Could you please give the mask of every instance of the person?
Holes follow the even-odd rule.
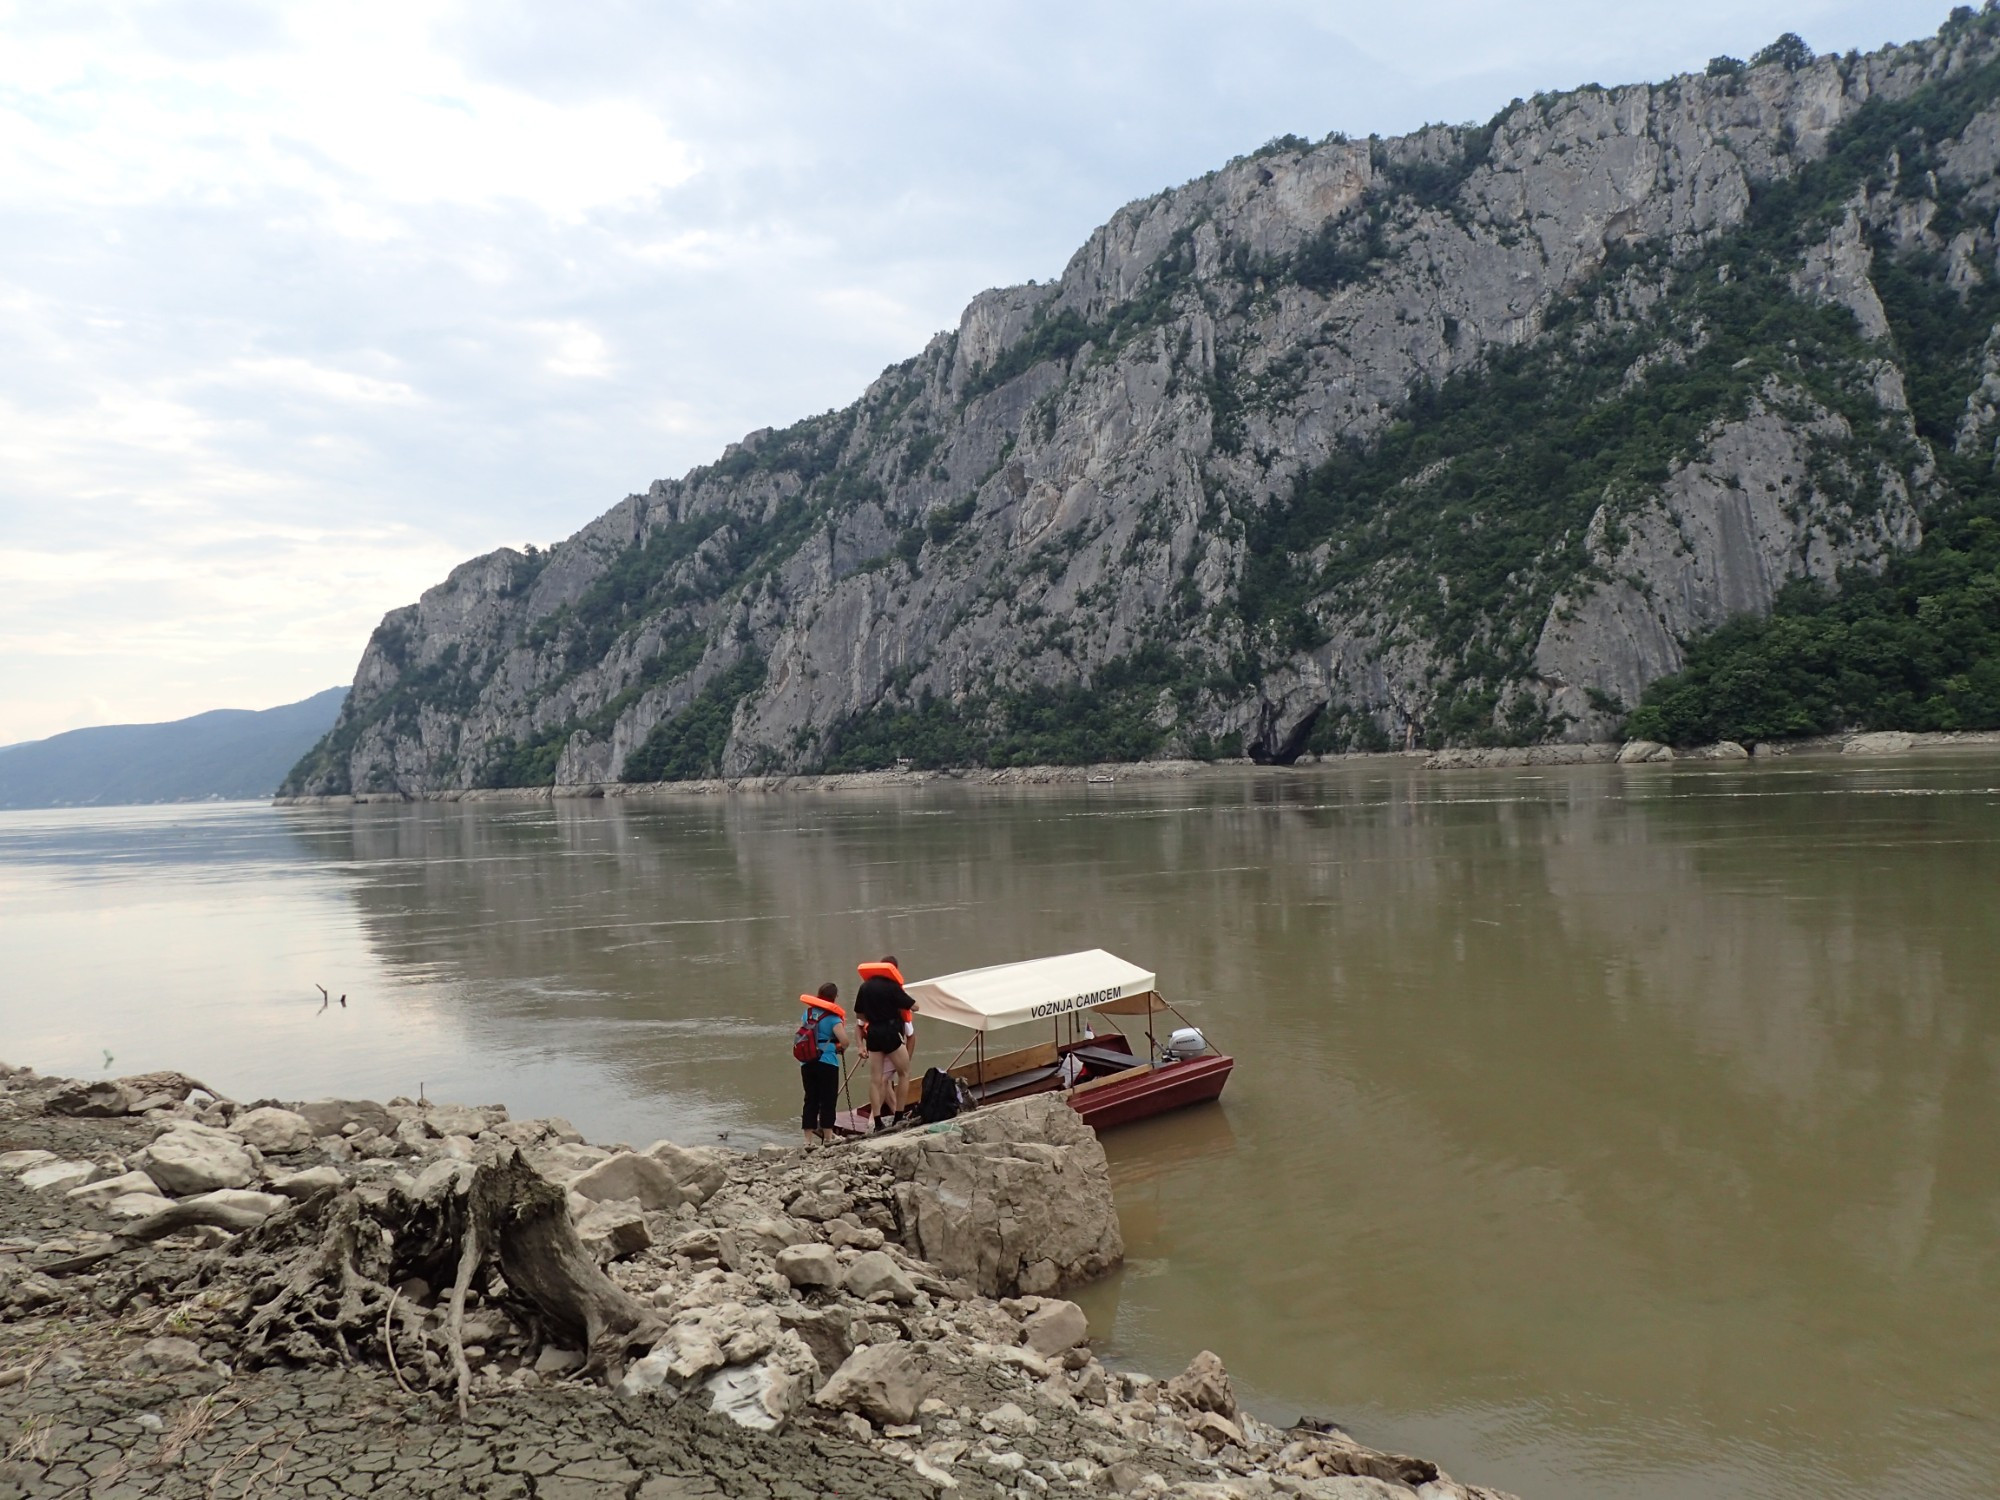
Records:
[[[855,996],[854,1011],[862,1031],[862,1043],[869,1068],[870,1114],[874,1129],[881,1130],[900,1109],[908,1075],[908,1038],[913,1030],[914,1002],[904,989],[898,962],[892,954],[878,961],[857,966],[862,982]]]
[[[800,995],[803,1011],[800,1027],[810,1027],[812,1038],[819,1044],[816,1058],[800,1063],[804,1098],[802,1123],[806,1144],[832,1143],[840,1083],[840,1056],[847,1048],[846,1012],[838,1005],[838,985],[826,982],[815,995]]]

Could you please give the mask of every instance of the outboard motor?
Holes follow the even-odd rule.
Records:
[[[1203,1056],[1208,1050],[1205,1038],[1197,1028],[1183,1027],[1175,1030],[1170,1036],[1166,1050],[1170,1058],[1177,1059]]]

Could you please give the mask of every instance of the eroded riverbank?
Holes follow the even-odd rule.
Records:
[[[0,1082],[0,1496],[497,1495],[589,1500],[709,1496],[1114,1494],[1213,1500],[1285,1495],[1317,1500],[1497,1500],[1496,1492],[1458,1484],[1425,1461],[1371,1450],[1327,1423],[1279,1429],[1240,1409],[1222,1363],[1206,1353],[1172,1380],[1108,1369],[1092,1354],[1082,1311],[1057,1294],[1123,1254],[1101,1147],[1059,1100],[1003,1105],[951,1125],[816,1150],[592,1146],[560,1119],[511,1121],[504,1110],[395,1101],[235,1105],[170,1074],[89,1086],[9,1069]],[[558,1306],[486,1272],[460,1269],[461,1306],[434,1265],[467,1264],[434,1237],[453,1205],[513,1164],[563,1186],[562,1223],[644,1321],[631,1337],[563,1327]]]

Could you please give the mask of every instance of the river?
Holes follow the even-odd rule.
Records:
[[[1122,1273],[1080,1294],[1111,1357],[1164,1375],[1205,1346],[1222,1353],[1249,1405],[1281,1423],[1308,1412],[1533,1500],[1983,1495],[2000,1486],[2000,757],[1982,755],[1428,773],[1401,759],[1209,774],[1183,781],[993,789],[948,783],[856,793],[323,809],[230,805],[0,814],[0,1057],[83,1077],[177,1066],[237,1096],[413,1095],[566,1115],[596,1140],[792,1140],[794,995],[887,950],[913,975],[1099,945],[1158,970],[1166,994],[1240,1060],[1223,1104],[1107,1135],[1130,1258]],[[948,1050],[944,1026],[920,1037],[920,1064]]]

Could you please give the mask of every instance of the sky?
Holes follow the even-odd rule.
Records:
[[[1533,91],[1658,79],[1797,31],[1818,51],[1865,49],[1934,32],[1950,5],[1899,0],[1518,0],[941,3],[883,0],[250,3],[246,0],[0,2],[0,745],[77,727],[289,702],[348,679],[375,622],[482,551],[561,539],[629,493],[708,460],[743,433],[849,403],[886,366],[914,354],[982,288],[1055,277],[1088,233],[1123,203],[1184,181],[1282,134],[1394,134],[1434,121],[1480,120]]]

